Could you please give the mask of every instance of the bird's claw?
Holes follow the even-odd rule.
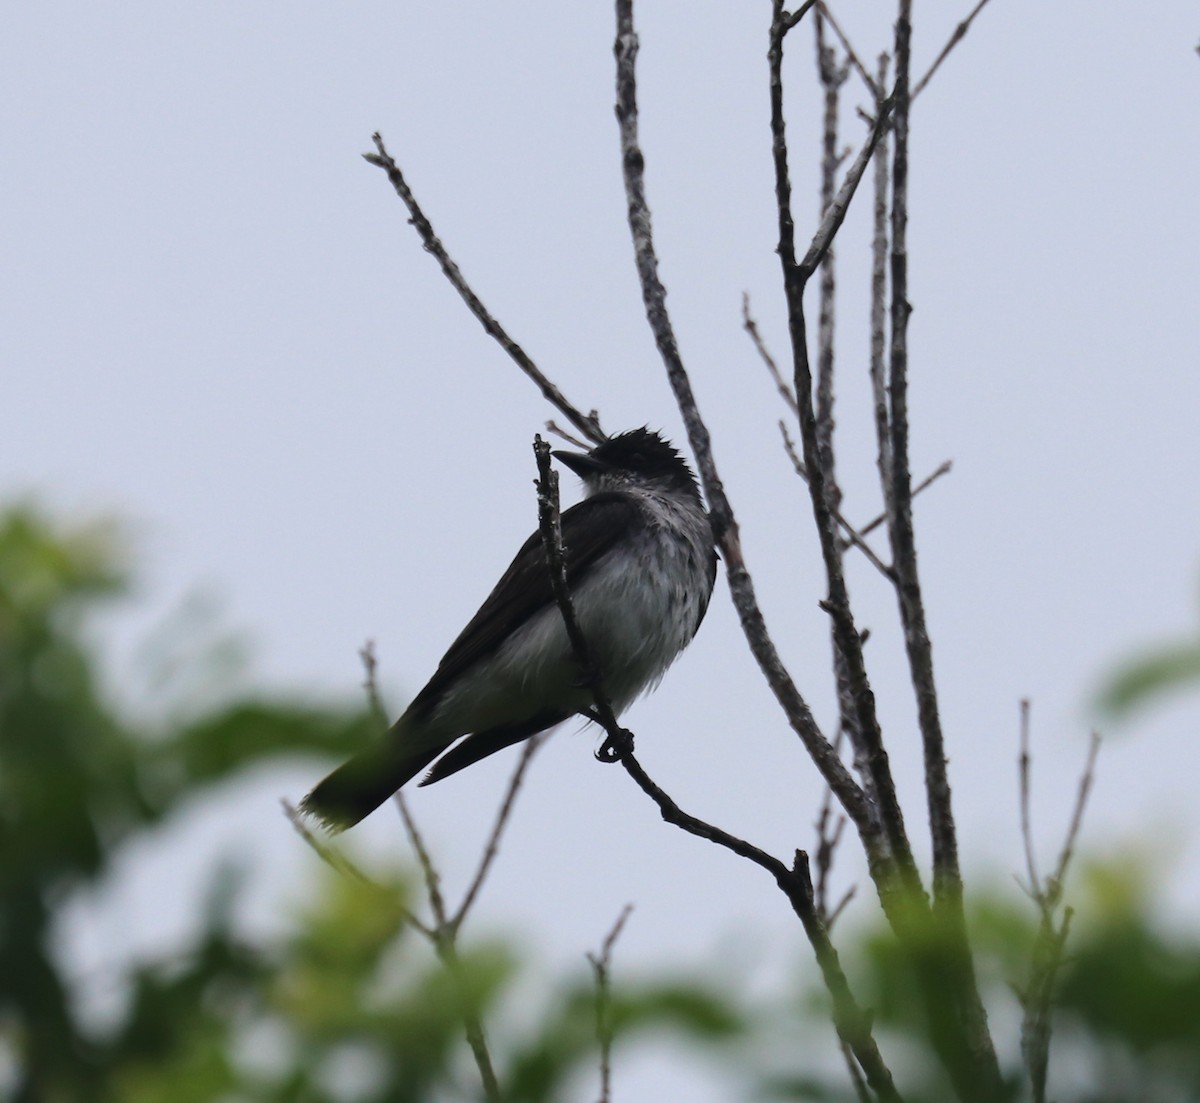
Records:
[[[595,754],[596,759],[601,762],[610,763],[618,762],[634,750],[634,737],[632,732],[627,729],[621,728],[607,737]]]

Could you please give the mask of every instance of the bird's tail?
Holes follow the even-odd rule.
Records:
[[[409,734],[403,716],[379,743],[360,751],[318,783],[301,802],[299,811],[314,818],[331,831],[341,831],[352,827],[378,807],[431,762],[444,749],[444,745],[429,746],[404,737]]]

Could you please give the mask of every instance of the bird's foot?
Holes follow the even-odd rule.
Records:
[[[602,762],[611,763],[618,762],[634,750],[634,737],[632,732],[627,729],[621,728],[608,736],[595,754],[596,759]]]

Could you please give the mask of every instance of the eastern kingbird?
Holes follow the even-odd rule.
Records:
[[[552,454],[583,479],[588,496],[560,516],[567,577],[576,616],[615,712],[619,714],[643,691],[654,686],[694,636],[706,612],[717,572],[713,536],[695,477],[679,453],[658,434],[643,427],[608,439],[586,454],[558,451]],[[421,785],[435,782],[497,751],[592,708],[593,690],[584,682],[554,596],[542,537],[537,531],[526,541],[487,599],[443,657],[433,676],[378,744],[361,751],[319,783],[303,800],[300,809],[336,831],[356,824],[437,758]]]

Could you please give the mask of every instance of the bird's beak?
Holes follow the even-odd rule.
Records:
[[[584,478],[608,470],[608,465],[595,459],[591,454],[556,450],[551,454],[580,477]]]

